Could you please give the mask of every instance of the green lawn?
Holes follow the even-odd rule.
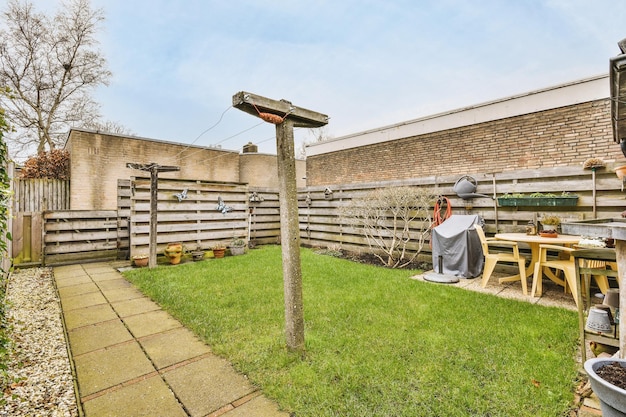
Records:
[[[285,349],[282,273],[280,246],[267,246],[249,251],[246,255],[150,269],[137,269],[124,273],[128,278],[208,343],[216,353],[227,358],[268,396],[278,401],[285,410],[296,412],[296,416],[564,416],[572,405],[578,366],[574,359],[577,341],[577,318],[576,313],[557,308],[547,308],[452,287],[408,279],[415,271],[385,269],[318,254],[308,249],[302,249],[303,286],[306,335],[306,354],[303,358]]]

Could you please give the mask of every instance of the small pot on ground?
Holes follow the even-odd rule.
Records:
[[[149,261],[149,256],[147,255],[136,255],[132,257],[133,263],[135,266],[140,267],[145,267],[148,265]]]
[[[246,243],[243,239],[235,238],[231,243],[229,247],[230,251],[230,254],[234,256],[239,255],[243,255],[245,252]]]
[[[215,258],[224,258],[226,249],[225,247],[214,247],[212,250]]]
[[[592,390],[596,394],[600,401],[603,417],[626,417],[626,390],[619,387],[607,381],[598,374],[598,371],[605,366],[609,366],[615,363],[626,369],[626,359],[610,358],[595,358],[585,361],[584,368],[589,377]]]
[[[200,250],[196,250],[191,252],[192,257],[193,261],[199,261],[203,259],[204,259],[205,253],[204,251]]]
[[[165,255],[169,260],[171,264],[176,265],[174,264],[179,264],[182,256],[183,248],[182,243],[169,243],[164,251]]]

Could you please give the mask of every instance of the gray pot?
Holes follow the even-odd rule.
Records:
[[[596,374],[596,370],[605,365],[617,362],[623,367],[626,367],[626,359],[608,358],[595,358],[585,361],[584,368],[590,379],[592,389],[599,399],[601,404],[602,414],[605,417],[626,417],[626,391],[607,382]]]

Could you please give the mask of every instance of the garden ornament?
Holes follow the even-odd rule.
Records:
[[[480,194],[475,193],[477,187],[477,183],[476,179],[468,175],[464,175],[456,181],[453,189],[457,195],[463,199],[484,198],[492,198],[491,196]]]

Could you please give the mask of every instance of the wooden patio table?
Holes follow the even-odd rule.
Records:
[[[548,244],[568,246],[574,245],[580,241],[581,236],[560,234],[556,237],[543,237],[539,235],[528,235],[525,233],[497,233],[495,236],[496,239],[527,243],[530,247],[531,253],[530,263],[526,270],[526,278],[533,277],[535,265],[539,260],[539,246],[542,244]],[[543,273],[551,280],[561,286],[565,286],[565,281],[559,278],[548,268],[544,268]],[[516,281],[520,279],[519,274],[499,280],[502,282]]]

